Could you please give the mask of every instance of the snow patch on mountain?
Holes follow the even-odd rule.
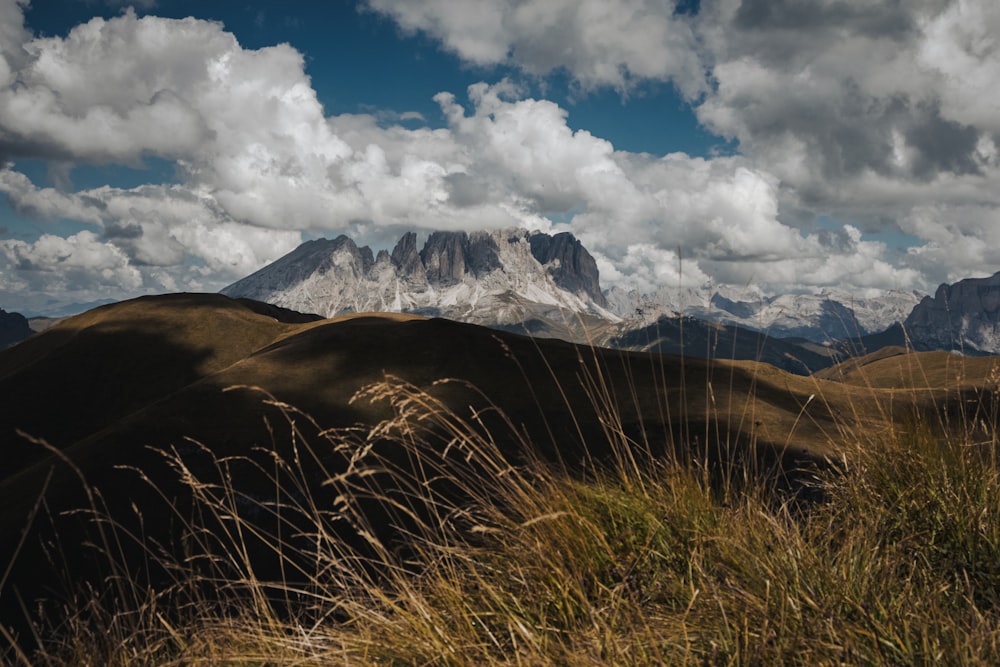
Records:
[[[659,288],[655,293],[641,293],[613,287],[606,292],[610,308],[619,315],[642,324],[647,324],[664,315],[673,316],[680,314],[722,324],[738,326],[764,332],[776,337],[799,337],[822,343],[834,340],[881,332],[896,322],[902,322],[924,295],[916,291],[886,290],[857,295],[841,290],[824,289],[814,293],[790,294],[766,296],[754,287],[714,286],[709,285],[702,287]]]

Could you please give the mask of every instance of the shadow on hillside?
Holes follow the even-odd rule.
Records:
[[[50,331],[45,342],[48,349],[41,354],[28,346],[7,351],[0,359],[0,395],[4,396],[4,408],[0,415],[1,478],[7,478],[48,456],[44,449],[16,434],[17,430],[46,441],[54,447],[63,449],[123,417],[199,379],[201,365],[210,354],[208,349],[194,349],[177,345],[168,334],[145,331],[104,331],[93,328],[80,331],[68,330]],[[20,357],[36,356],[24,366]],[[15,367],[14,372],[5,372],[10,365]]]
[[[817,463],[817,458],[801,448],[785,448],[785,438],[758,438],[741,402],[754,395],[773,408],[758,418],[790,423],[806,396],[757,385],[750,371],[688,359],[686,367],[673,357],[584,348],[559,341],[539,341],[444,320],[392,321],[363,317],[310,328],[282,339],[218,373],[199,379],[199,369],[210,351],[176,346],[166,334],[82,331],[52,347],[33,364],[2,378],[16,405],[3,425],[50,439],[73,463],[41,458],[38,444],[0,484],[0,565],[14,562],[6,586],[0,590],[0,623],[26,629],[22,598],[30,609],[60,610],[62,595],[87,581],[100,590],[125,580],[138,584],[168,581],[170,573],[148,558],[144,548],[184,556],[186,523],[199,511],[180,475],[155,449],[172,450],[202,484],[236,489],[244,501],[275,499],[276,458],[301,462],[301,481],[289,480],[278,501],[334,507],[334,490],[322,483],[348,467],[353,451],[335,449],[319,435],[320,428],[372,425],[395,414],[390,405],[350,401],[357,391],[392,374],[435,398],[493,436],[501,453],[514,463],[539,458],[584,478],[614,459],[617,446],[646,451],[654,457],[674,452],[713,468],[754,463],[759,471],[774,473]],[[407,533],[371,501],[367,508],[379,537],[396,543]],[[113,518],[119,535],[135,535],[140,539],[106,539],[85,514],[66,511],[93,507]],[[274,555],[251,539],[248,547],[258,578],[282,574]],[[262,393],[245,389],[224,391],[234,385],[256,385],[315,418],[317,422],[267,403]],[[385,460],[406,471],[416,465],[409,453],[386,443]],[[15,560],[19,539],[43,488],[45,499]],[[338,525],[338,537],[363,549],[364,541],[347,525]],[[431,444],[444,451],[451,435],[429,433]],[[257,518],[264,533],[277,529],[266,512]],[[225,520],[207,519],[209,528],[224,536]],[[735,413],[722,413],[726,398],[726,391]],[[238,457],[220,471],[219,459]],[[103,550],[125,568],[115,570]],[[436,384],[443,377],[468,381]],[[513,419],[509,425],[494,406]],[[533,449],[525,458],[524,442]]]

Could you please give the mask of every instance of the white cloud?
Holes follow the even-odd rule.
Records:
[[[75,220],[93,224],[102,230],[100,235],[87,229],[67,239],[46,233],[33,243],[11,240],[2,241],[2,257],[7,260],[8,280],[38,293],[38,298],[71,290],[80,294],[75,300],[90,301],[105,295],[117,281],[120,296],[136,294],[140,289],[217,289],[292,250],[302,241],[299,231],[255,227],[229,219],[209,197],[199,197],[183,186],[145,186],[129,190],[106,187],[66,194],[51,188],[37,188],[20,173],[8,169],[0,170],[0,188],[14,209],[46,218]],[[31,278],[26,282],[13,277],[26,272]]]
[[[623,211],[618,217],[637,234],[667,248],[667,237],[720,257],[771,252],[774,260],[794,252],[825,252],[806,248],[817,215],[853,221],[864,232],[919,230],[918,237],[929,243],[894,261],[895,272],[876,268],[864,273],[921,287],[948,271],[931,261],[957,261],[955,254],[935,251],[934,235],[948,234],[949,225],[963,228],[954,245],[970,252],[959,271],[987,272],[995,269],[990,253],[973,251],[981,226],[975,223],[981,209],[993,220],[1000,209],[1000,40],[1000,6],[992,0],[917,0],[905,3],[850,3],[837,0],[702,0],[697,17],[675,16],[675,3],[644,3],[637,0],[587,2],[487,0],[458,6],[443,0],[369,0],[369,7],[392,17],[404,30],[424,32],[467,61],[476,64],[504,63],[538,75],[563,67],[584,89],[608,85],[624,91],[640,80],[672,81],[689,98],[707,129],[738,142],[745,169],[770,183],[752,194],[743,187],[753,180],[672,176],[688,181],[688,193],[665,190],[672,200],[670,217],[653,213],[641,193],[631,204],[645,212]],[[944,204],[950,212],[916,228],[910,221],[917,213]],[[578,218],[594,242],[611,241],[596,230],[600,223],[591,215]],[[838,281],[835,260],[826,270],[808,274]],[[862,256],[878,249],[859,240],[852,248]],[[626,181],[635,186],[643,176],[630,168]],[[717,173],[733,166],[711,160]],[[625,168],[635,157],[615,158]],[[660,187],[649,181],[646,191]]]
[[[36,188],[25,175],[12,169],[10,164],[0,169],[0,193],[7,195],[8,203],[19,213],[44,220],[53,220],[59,218],[66,218],[93,224],[100,224],[103,218],[95,207],[87,204],[78,196],[61,192],[53,188]]]
[[[85,230],[66,238],[46,233],[33,243],[14,240],[0,240],[0,255],[6,259],[9,267],[16,269],[16,278],[10,279],[17,288],[30,292],[92,295],[135,291],[142,286],[142,275],[129,261],[125,254],[113,244],[103,242],[92,232]]]
[[[57,275],[67,270],[96,293],[117,278],[126,289],[216,289],[290,250],[301,240],[300,230],[346,232],[363,241],[391,242],[404,229],[466,229],[509,226],[573,230],[597,256],[605,281],[653,287],[658,282],[755,284],[779,290],[797,286],[920,287],[941,274],[939,262],[976,271],[999,259],[991,250],[1000,197],[995,53],[992,31],[998,11],[983,3],[956,0],[940,12],[918,2],[904,13],[816,0],[803,10],[758,0],[703,2],[699,17],[674,16],[672,3],[575,1],[369,2],[410,30],[425,30],[471,63],[510,63],[539,76],[563,67],[583,87],[612,86],[626,92],[639,80],[673,81],[694,103],[708,128],[739,140],[743,156],[700,158],[677,153],[660,157],[615,150],[608,140],[568,127],[566,110],[550,100],[531,99],[507,80],[435,96],[448,123],[441,130],[392,124],[376,115],[325,116],[299,53],[289,45],[247,51],[219,23],[123,15],[78,26],[64,38],[35,39],[22,30],[19,5],[0,0],[0,56],[0,159],[31,157],[75,163],[139,163],[147,155],[177,162],[181,184],[65,191],[37,187],[14,167],[0,168],[0,189],[16,211],[43,219],[69,219],[89,226],[58,251],[54,235],[31,243],[4,241],[3,283],[39,290],[70,289]],[[901,257],[862,233],[888,226],[928,241]],[[837,233],[814,230],[814,214],[840,215],[857,223]],[[952,63],[967,59],[956,75]]]
[[[900,222],[905,231],[927,240],[926,244],[909,249],[909,260],[912,265],[924,271],[933,283],[952,282],[968,277],[981,277],[994,274],[1000,264],[1000,211],[997,207],[971,204],[960,205],[932,204],[916,208]]]
[[[704,4],[698,27],[716,87],[695,107],[699,118],[710,130],[739,141],[740,151],[782,180],[782,205],[857,220],[869,230],[898,228],[911,209],[961,197],[977,203],[995,200],[1000,187],[1000,166],[996,151],[1000,104],[1000,43],[994,38],[1000,28],[1000,6],[990,0],[894,3],[846,3],[818,0],[801,3],[723,0]]]
[[[995,133],[1000,132],[1000,69],[997,65],[1000,48],[996,35],[1000,34],[1000,5],[990,1],[958,0],[937,14],[921,18],[923,37],[917,45],[917,63],[935,74],[944,116],[961,123]]]
[[[638,81],[648,79],[673,82],[690,97],[705,90],[705,75],[696,53],[696,39],[688,17],[672,13],[674,3],[655,0],[520,0],[479,0],[457,3],[450,0],[367,0],[372,10],[391,16],[404,30],[424,32],[440,40],[445,47],[465,60],[478,65],[513,64],[532,74],[545,75],[560,69],[566,69],[580,85],[588,89],[607,85],[625,93]]]

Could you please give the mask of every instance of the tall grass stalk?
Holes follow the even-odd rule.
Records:
[[[7,653],[12,662],[91,665],[172,664],[378,665],[591,664],[1000,664],[1000,492],[995,409],[975,408],[962,424],[919,417],[886,431],[845,430],[843,454],[833,467],[816,472],[823,499],[804,503],[778,489],[771,477],[735,470],[709,475],[707,458],[659,456],[624,433],[599,375],[585,379],[614,456],[579,476],[557,462],[542,460],[511,418],[489,404],[460,414],[434,394],[389,377],[354,398],[388,404],[392,416],[371,428],[325,431],[310,441],[297,425],[310,421],[291,407],[272,400],[292,426],[292,453],[214,459],[214,474],[199,478],[178,450],[162,453],[193,497],[195,511],[176,516],[184,526],[181,557],[133,532],[105,538],[109,545],[130,541],[142,547],[149,562],[171,575],[164,584],[123,590],[130,567],[110,567],[116,584],[111,594],[67,609],[64,617],[38,630],[43,646],[31,655],[15,648]],[[246,469],[268,483],[241,488]],[[116,532],[116,523],[97,511],[105,535]]]

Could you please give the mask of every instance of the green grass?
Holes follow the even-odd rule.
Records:
[[[388,379],[355,398],[391,405],[393,416],[367,431],[335,430],[317,442],[296,442],[292,455],[258,471],[273,480],[274,497],[243,495],[230,472],[246,460],[219,459],[215,482],[195,479],[179,454],[164,454],[197,499],[197,514],[185,517],[187,552],[176,559],[149,545],[146,557],[173,573],[168,585],[96,596],[84,590],[62,616],[37,625],[40,650],[10,649],[10,661],[44,665],[225,664],[250,665],[533,665],[1000,664],[1000,467],[997,460],[996,411],[980,410],[960,421],[915,420],[870,434],[858,430],[832,469],[817,472],[815,500],[803,500],[763,478],[736,469],[719,476],[695,459],[650,457],[609,426],[616,454],[605,467],[571,472],[532,457],[533,443],[523,441],[524,458],[509,461],[495,443],[489,428],[518,429],[492,409],[461,416],[416,387]],[[349,458],[350,466],[324,483],[335,502],[323,506],[312,496],[305,464],[331,451]],[[262,551],[277,559],[284,576],[265,581],[254,565]],[[306,418],[287,406],[281,406],[292,423]],[[270,517],[274,529],[260,533],[260,516]]]

